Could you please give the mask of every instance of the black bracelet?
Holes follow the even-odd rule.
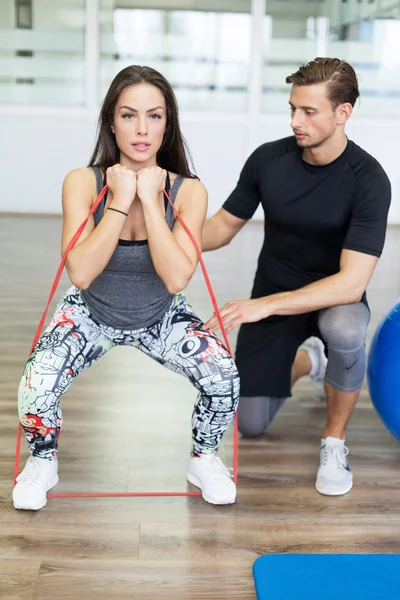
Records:
[[[112,210],[113,211],[118,212],[126,216],[128,216],[128,214],[118,209],[112,208],[113,207],[108,207],[108,210]]]

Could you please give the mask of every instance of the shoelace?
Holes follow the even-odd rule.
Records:
[[[212,455],[207,459],[211,466],[213,470],[210,476],[213,480],[222,480],[227,475],[231,478],[233,478],[233,469],[226,467],[218,456]]]
[[[325,466],[329,463],[336,463],[336,468],[341,468],[346,465],[346,461],[345,457],[349,454],[349,449],[345,446],[341,447],[336,445],[326,445],[322,448],[323,452],[322,464]]]
[[[37,465],[33,459],[33,457],[30,457],[24,470],[21,474],[18,479],[18,483],[23,483],[26,485],[31,485],[33,486],[37,484],[41,477],[45,476],[44,475],[37,466]]]
[[[34,457],[30,456],[27,462],[26,466],[18,478],[18,483],[22,483],[25,485],[29,485],[34,486],[38,484],[45,484],[47,480],[46,468],[43,464],[43,470],[35,460]]]

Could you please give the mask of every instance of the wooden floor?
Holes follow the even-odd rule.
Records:
[[[57,218],[0,217],[0,600],[57,600],[255,599],[251,568],[258,556],[267,553],[398,553],[400,549],[400,445],[388,434],[373,410],[365,388],[346,436],[356,486],[347,496],[337,498],[321,497],[314,489],[325,403],[316,398],[308,380],[303,378],[264,438],[254,441],[240,440],[238,498],[234,506],[214,507],[197,497],[155,498],[50,499],[47,506],[38,513],[14,511],[11,497],[17,423],[16,396],[18,382],[58,264],[61,221]],[[75,381],[63,400],[65,427],[60,444],[60,481],[56,492],[193,491],[184,478],[190,439],[190,415],[196,394],[189,383],[130,348],[114,349]],[[262,225],[249,223],[229,247],[204,256],[220,306],[231,298],[248,297],[262,236]],[[369,332],[369,341],[382,315],[400,295],[400,229],[389,228],[386,248],[370,287],[369,298],[373,314]],[[213,310],[199,269],[187,292],[197,312],[206,320]],[[232,432],[228,432],[222,452],[227,463],[232,460]],[[69,284],[65,274],[56,295],[58,299]]]

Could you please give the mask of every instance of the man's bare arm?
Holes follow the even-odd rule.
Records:
[[[215,250],[229,244],[233,238],[241,229],[247,221],[234,216],[222,208],[216,213],[216,214],[205,222],[202,234],[202,247],[203,251],[208,251]]]

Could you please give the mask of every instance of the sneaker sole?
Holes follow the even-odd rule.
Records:
[[[36,504],[37,505],[32,504],[28,505],[28,504],[23,505],[17,504],[14,500],[13,502],[14,508],[18,510],[31,510],[35,511],[39,510],[45,506],[46,506],[47,502],[47,497],[45,497],[45,499],[44,503]],[[46,493],[54,487],[56,486],[59,481],[59,479],[58,474],[50,483],[49,487],[46,491]]]
[[[352,488],[353,486],[353,482],[351,482],[351,484],[348,488],[343,491],[339,491],[331,489],[327,489],[323,490],[319,488],[317,482],[315,485],[316,489],[321,495],[334,496],[338,496],[347,494]]]
[[[236,497],[236,493],[233,498],[231,498],[224,500],[217,500],[207,495],[201,487],[200,481],[196,477],[189,473],[187,473],[186,478],[190,483],[201,490],[203,499],[209,503],[216,505],[226,505],[235,503]]]

